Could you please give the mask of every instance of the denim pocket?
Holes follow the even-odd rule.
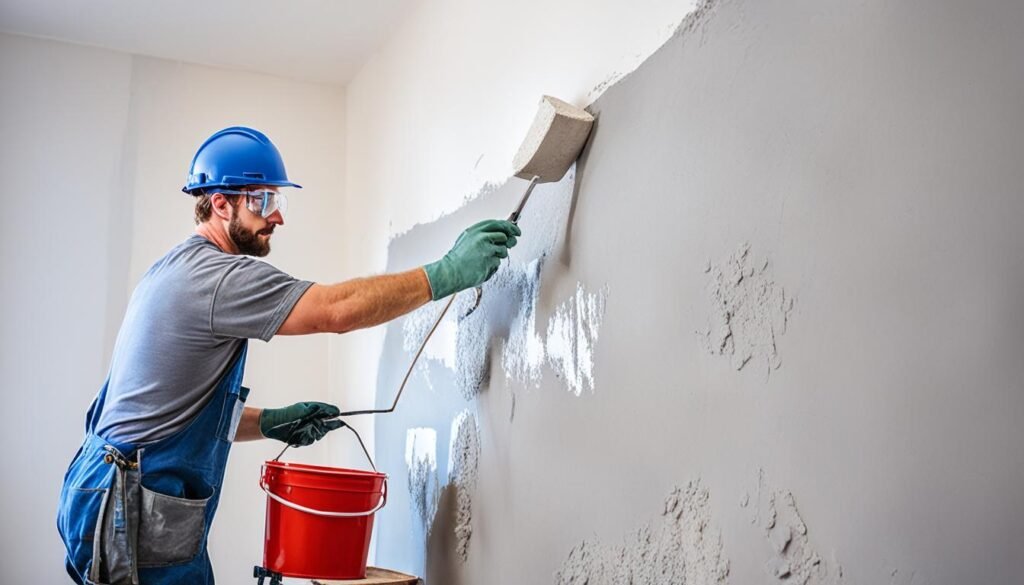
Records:
[[[199,499],[180,498],[159,493],[141,486],[141,506],[139,520],[137,555],[139,567],[159,567],[185,563],[191,561],[200,551],[204,541],[206,526],[206,509],[210,497]]]

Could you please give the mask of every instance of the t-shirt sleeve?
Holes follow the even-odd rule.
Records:
[[[241,258],[227,267],[214,291],[210,315],[210,327],[214,335],[238,338],[253,338],[268,341],[274,336],[299,299],[313,283],[299,280],[264,262],[249,258]]]

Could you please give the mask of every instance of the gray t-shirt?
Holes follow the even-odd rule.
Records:
[[[117,442],[143,444],[166,438],[186,426],[208,402],[219,379],[227,371],[245,338],[270,340],[312,282],[300,281],[257,259],[225,253],[205,238],[195,234],[159,259],[142,278],[131,297],[113,352],[107,396],[96,430],[98,435]]]

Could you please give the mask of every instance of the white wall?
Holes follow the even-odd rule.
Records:
[[[0,301],[0,370],[3,376],[0,439],[5,446],[5,472],[0,483],[0,514],[4,518],[0,547],[4,550],[5,581],[31,583],[63,583],[63,550],[54,525],[62,475],[81,438],[86,407],[103,380],[108,352],[104,342],[115,319],[110,313],[107,299],[124,284],[107,250],[128,246],[131,238],[126,226],[115,223],[114,210],[120,198],[118,178],[129,99],[131,60],[126,56],[0,34],[0,176],[4,177],[2,194],[4,223],[0,233]]]
[[[646,0],[627,2],[562,1],[555,3],[533,0],[510,3],[441,0],[421,3],[377,54],[368,62],[347,88],[348,130],[346,198],[342,232],[346,274],[366,274],[384,270],[388,241],[393,235],[457,209],[487,183],[505,180],[511,172],[511,161],[534,116],[541,94],[551,94],[579,105],[588,105],[609,82],[629,73],[666,40],[697,3],[693,0]],[[332,398],[372,404],[384,327],[342,336],[332,341]],[[366,419],[359,427],[372,440],[372,421]]]
[[[13,582],[63,583],[62,550],[53,522],[61,478],[81,439],[86,408],[103,381],[112,346],[130,291],[147,266],[193,230],[191,200],[179,191],[196,147],[213,131],[232,124],[252,125],[266,132],[283,152],[290,176],[306,188],[292,194],[286,225],[277,231],[270,262],[300,278],[324,281],[343,279],[336,256],[344,181],[345,90],[9,35],[0,35],[0,172],[5,179],[3,199],[6,220],[0,234],[4,276],[0,283],[3,312],[0,354],[3,376],[4,423],[0,425],[0,438],[7,447],[8,473],[0,486],[0,512],[6,520],[2,533],[6,580]],[[252,583],[251,566],[261,561],[264,498],[256,485],[260,463],[277,453],[276,442],[236,445],[210,547],[219,583]],[[254,389],[249,404],[271,406],[327,398],[329,337],[318,336],[251,343],[245,383]],[[329,446],[290,452],[292,460],[326,460]]]

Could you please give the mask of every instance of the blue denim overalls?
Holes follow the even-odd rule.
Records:
[[[249,389],[241,386],[248,341],[243,343],[231,367],[218,384],[209,402],[185,428],[170,437],[138,447],[106,441],[93,432],[103,407],[109,378],[89,409],[85,439],[66,473],[56,524],[67,549],[66,567],[73,580],[81,585],[111,585],[214,584],[214,576],[205,545],[217,506],[227,459]]]

